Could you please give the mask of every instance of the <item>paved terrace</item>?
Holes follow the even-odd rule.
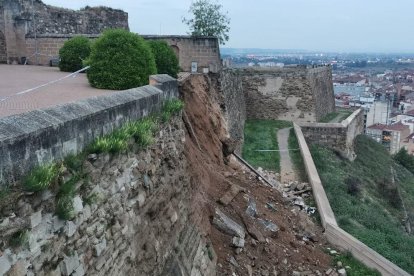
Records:
[[[75,101],[105,94],[112,91],[92,88],[89,84],[86,78],[86,74],[78,74],[74,77],[70,77],[58,82],[36,90],[19,95],[15,95],[18,93],[64,77],[70,74],[66,72],[60,72],[58,68],[54,67],[21,65],[4,65],[0,64],[0,117],[4,117],[25,112],[44,108]]]

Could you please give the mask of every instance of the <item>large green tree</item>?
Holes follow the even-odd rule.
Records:
[[[196,36],[213,36],[218,37],[220,44],[224,44],[229,38],[228,34],[230,29],[229,24],[230,24],[230,20],[226,13],[221,11],[222,5],[217,3],[213,3],[208,0],[197,0],[191,4],[189,12],[193,17],[189,19],[183,17],[183,22],[188,25],[190,29],[191,35]]]

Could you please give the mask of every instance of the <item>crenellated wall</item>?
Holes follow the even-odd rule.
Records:
[[[335,107],[332,77],[332,70],[330,66],[326,66],[313,68],[300,66],[296,67],[291,67],[275,69],[265,68],[249,68],[238,70],[239,74],[243,77],[243,88],[246,101],[247,111],[247,117],[253,119],[263,119],[284,120],[298,122],[313,122],[317,121],[325,115],[334,111]]]

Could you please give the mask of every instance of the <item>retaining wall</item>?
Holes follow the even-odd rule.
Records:
[[[80,152],[97,137],[108,133],[128,121],[138,119],[151,113],[161,110],[164,99],[178,97],[178,90],[177,81],[167,75],[151,76],[152,86],[146,86],[109,94],[104,96],[95,97],[77,102],[7,117],[0,119],[0,183],[13,183],[18,180],[33,168],[37,166],[61,159],[71,153],[75,154]]]
[[[61,220],[57,214],[58,206],[61,199],[59,185],[67,184],[74,175],[68,168],[62,170],[60,184],[54,184],[44,191],[33,193],[24,193],[18,185],[11,185],[7,197],[2,197],[0,204],[0,275],[70,275],[74,276],[95,275],[215,275],[216,255],[195,224],[198,219],[192,212],[190,201],[192,197],[191,180],[188,174],[188,166],[185,156],[185,127],[179,115],[166,124],[162,124],[154,136],[154,143],[145,149],[135,146],[125,153],[113,154],[102,153],[83,159],[82,174],[88,176],[73,183],[73,195],[69,199],[73,207],[74,217],[69,220]],[[8,117],[0,120],[1,173],[3,181],[16,181],[34,166],[60,160],[67,154],[79,152],[96,137],[109,132],[130,120],[136,120],[152,112],[160,111],[164,100],[178,96],[177,81],[166,75],[157,75],[150,78],[151,85],[34,112]],[[13,237],[22,231],[26,232],[27,240],[16,246],[12,244]]]
[[[335,150],[348,159],[353,160],[356,158],[354,150],[354,141],[356,136],[363,133],[364,129],[364,122],[363,111],[362,109],[358,109],[347,118],[340,123],[298,123],[308,144],[317,144],[329,147]]]
[[[377,270],[384,276],[409,276],[410,274],[400,268],[346,232],[338,226],[333,212],[319,176],[304,135],[300,126],[294,123],[294,128],[298,141],[301,153],[310,184],[311,184],[314,196],[325,232],[325,235],[330,243],[344,250],[350,251],[354,257],[369,267]]]

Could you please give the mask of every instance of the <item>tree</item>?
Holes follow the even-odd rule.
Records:
[[[89,57],[91,49],[91,43],[89,39],[85,37],[79,36],[71,39],[65,42],[63,46],[59,51],[60,60],[59,65],[60,70],[66,72],[74,72],[79,70],[83,68],[83,61]]]
[[[175,78],[176,78],[179,71],[179,66],[177,57],[174,52],[172,48],[164,41],[153,40],[148,42],[154,55],[158,74],[167,74]]]
[[[148,84],[150,75],[157,74],[155,60],[150,47],[146,41],[138,35],[122,29],[106,30],[102,36],[98,38],[92,46],[91,54],[86,64],[92,66],[87,72],[87,76],[91,86],[104,89],[123,90],[141,86]]]
[[[197,0],[190,5],[189,13],[193,14],[193,18],[189,19],[183,18],[183,22],[189,26],[192,36],[213,36],[218,38],[220,44],[224,45],[229,38],[228,33],[230,29],[229,24],[230,24],[230,20],[227,15],[227,13],[225,14],[221,11],[222,5],[215,3],[211,3],[210,0]]]

